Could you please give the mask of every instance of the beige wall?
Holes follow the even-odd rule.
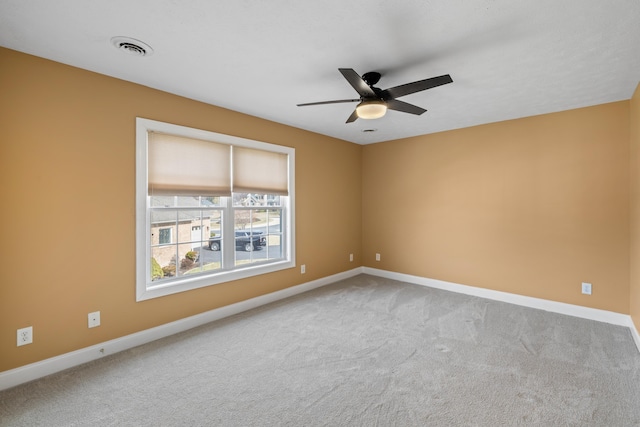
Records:
[[[232,303],[364,265],[382,269],[630,314],[640,329],[640,235],[640,97],[623,102],[440,133],[363,147],[197,102],[108,77],[0,48],[0,164],[2,212],[0,254],[6,266],[0,270],[0,372]],[[134,117],[139,116],[296,148],[296,262],[307,265],[307,274],[301,275],[298,268],[137,303],[135,299]],[[16,348],[16,328],[34,326],[34,344]],[[102,327],[87,329],[87,313],[98,310],[102,312]],[[593,282],[593,296],[580,295],[580,282]],[[348,253],[355,253],[354,262],[348,262]],[[376,251],[383,257],[376,263]]]
[[[637,330],[640,331],[640,86],[639,84],[630,102],[630,119],[631,163],[631,230],[630,263],[631,267],[630,282],[630,312]]]
[[[0,128],[2,136],[0,158],[1,189],[0,254],[4,266],[0,269],[0,372],[266,293],[345,271],[361,265],[361,146],[348,143],[175,96],[141,86],[0,48]],[[296,171],[297,261],[307,267],[305,276],[296,268],[255,278],[237,281],[143,302],[135,303],[135,120],[138,116],[296,148]],[[16,348],[16,329],[31,325],[34,329],[34,344]],[[101,310],[102,327],[87,329],[87,313]],[[348,254],[355,253],[355,260],[350,264]]]
[[[629,101],[620,102],[365,146],[363,152],[363,261],[366,266],[430,278],[629,314]],[[582,281],[593,283],[593,296],[581,295]],[[375,252],[381,253],[381,261],[375,262]]]

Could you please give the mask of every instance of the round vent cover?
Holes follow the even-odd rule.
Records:
[[[148,56],[152,54],[153,50],[150,46],[143,42],[129,37],[118,36],[111,39],[111,43],[118,49],[120,50],[136,56]]]

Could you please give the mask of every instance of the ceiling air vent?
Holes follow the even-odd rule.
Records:
[[[138,40],[132,38],[119,36],[111,38],[111,43],[118,49],[120,50],[136,56],[148,56],[153,53],[153,49],[148,45]]]

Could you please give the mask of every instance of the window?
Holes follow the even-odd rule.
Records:
[[[162,228],[158,230],[159,238],[159,244],[170,244],[171,242],[171,234],[172,229],[170,228]]]
[[[294,150],[290,148],[139,118],[136,123],[136,233],[137,297],[138,301],[294,267]]]

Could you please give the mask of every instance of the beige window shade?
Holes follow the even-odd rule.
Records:
[[[233,192],[258,193],[264,193],[284,195],[288,195],[288,155],[286,154],[234,146],[233,151]]]
[[[230,196],[231,192],[230,169],[230,145],[154,132],[150,132],[148,142],[148,190],[150,195]]]

